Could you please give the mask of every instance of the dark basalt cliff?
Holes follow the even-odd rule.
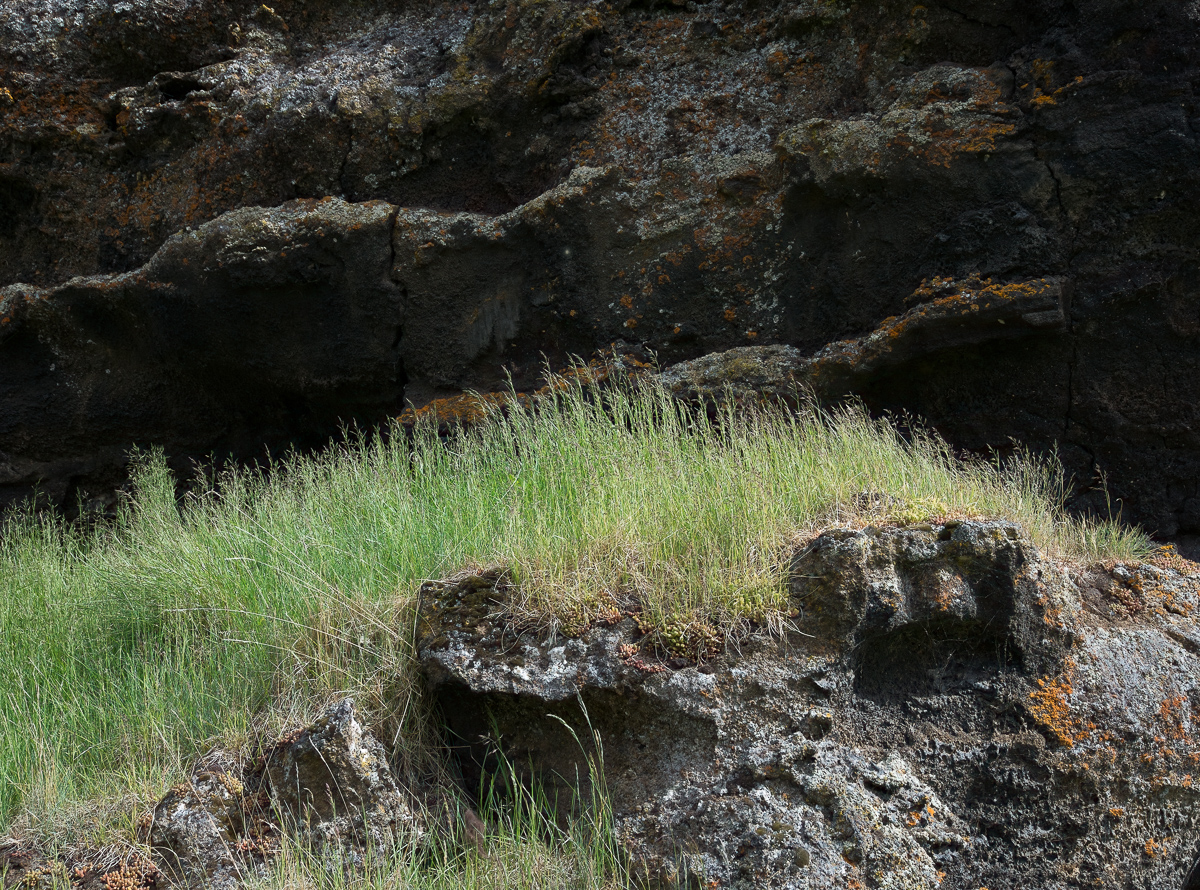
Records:
[[[234,0],[8,0],[0,9],[0,499],[24,498],[36,485],[61,504],[102,492],[119,480],[128,447],[161,443],[177,461],[209,454],[251,457],[290,444],[317,444],[344,422],[374,423],[443,394],[532,383],[540,365],[624,342],[654,350],[665,365],[740,346],[787,345],[835,392],[857,392],[875,409],[911,409],[964,448],[1057,445],[1088,506],[1105,506],[1094,484],[1103,473],[1127,516],[1165,535],[1200,533],[1198,155],[1194,126],[1199,12],[1184,2],[849,3],[836,0],[688,3],[279,1],[272,7]]]

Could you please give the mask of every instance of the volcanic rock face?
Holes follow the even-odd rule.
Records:
[[[1167,534],[1200,532],[1197,253],[1197,12],[1177,0],[948,4],[810,2],[604,3],[540,0],[483,3],[281,0],[271,7],[238,0],[9,0],[0,11],[0,490],[9,501],[40,485],[52,501],[70,503],[114,485],[130,445],[163,444],[172,456],[259,456],[266,447],[318,443],[342,422],[373,423],[440,395],[531,383],[539,368],[622,341],[655,350],[666,365],[739,346],[781,346],[823,363],[828,392],[856,392],[873,407],[920,413],[960,446],[1057,445],[1088,506],[1105,506],[1089,485],[1104,473],[1126,516]]]
[[[349,420],[382,404],[398,404],[404,387],[397,343],[402,315],[402,290],[390,279],[392,206],[377,202],[354,204],[332,198],[322,202],[294,202],[269,210],[250,208],[230,212],[195,230],[173,236],[144,267],[133,273],[76,279],[45,291],[15,285],[0,292],[13,321],[2,346],[6,367],[0,390],[6,409],[0,422],[0,438],[11,453],[4,467],[10,482],[50,479],[55,500],[68,496],[65,487],[75,475],[107,480],[130,445],[164,444],[226,453],[261,454],[261,443],[322,437],[342,418]]]
[[[419,628],[419,651],[450,728],[468,783],[496,770],[499,751],[526,781],[538,781],[564,812],[577,805],[575,776],[587,783],[590,729],[598,731],[619,836],[640,872],[661,886],[761,888],[1181,888],[1200,846],[1193,781],[1200,745],[1195,733],[1199,631],[1197,579],[1149,566],[1080,569],[1045,560],[1014,525],[965,522],[900,529],[834,529],[795,553],[790,576],[795,625],[784,640],[754,640],[707,663],[681,666],[643,650],[634,620],[590,628],[577,639],[526,632],[504,619],[504,596],[487,577],[426,586]]]

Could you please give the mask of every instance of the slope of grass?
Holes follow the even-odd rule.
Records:
[[[830,521],[912,521],[939,515],[1007,517],[1023,523],[1041,547],[1077,559],[1135,558],[1148,548],[1144,536],[1113,523],[1072,521],[1060,510],[1061,484],[1052,465],[1021,457],[1006,468],[957,461],[935,437],[920,434],[910,441],[859,411],[791,416],[772,409],[699,420],[653,388],[613,391],[602,408],[578,387],[556,394],[556,410],[520,410],[443,442],[431,428],[283,462],[269,474],[229,473],[210,491],[176,504],[174,482],[160,456],[144,456],[135,474],[136,495],[111,529],[82,535],[44,518],[11,520],[0,538],[0,822],[52,826],[81,801],[151,801],[178,776],[186,760],[216,741],[241,745],[270,729],[261,719],[301,719],[312,703],[340,690],[357,690],[411,765],[419,766],[428,726],[411,669],[409,607],[418,583],[469,567],[504,566],[522,594],[516,608],[532,619],[574,627],[620,603],[638,602],[661,644],[694,649],[749,618],[768,623],[785,607],[780,560],[795,541]],[[118,821],[134,819],[130,803],[117,805]]]

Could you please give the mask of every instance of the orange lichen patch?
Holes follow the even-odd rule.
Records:
[[[1069,700],[1073,690],[1070,677],[1074,665],[1068,663],[1068,670],[1058,677],[1045,677],[1036,681],[1037,688],[1029,694],[1030,703],[1027,704],[1027,709],[1034,720],[1048,732],[1053,738],[1066,747],[1072,747],[1079,734],[1080,726],[1071,714]]]
[[[926,800],[925,806],[919,806],[915,809],[910,811],[906,819],[906,824],[911,827],[927,824],[936,816],[935,808]]]
[[[517,392],[468,393],[435,400],[419,408],[408,408],[397,418],[400,423],[410,426],[423,422],[434,422],[440,426],[469,425],[483,421],[515,405],[529,407],[555,393],[564,392],[575,386],[592,386],[600,384],[618,374],[634,377],[644,373],[650,366],[631,355],[624,355],[621,363],[593,361],[585,365],[572,367],[550,375],[548,383],[532,393]]]
[[[1083,82],[1083,76],[1077,76],[1073,80],[1058,88],[1054,87],[1054,73],[1055,63],[1049,60],[1037,59],[1031,65],[1031,77],[1029,82],[1022,85],[1021,90],[1031,90],[1029,104],[1033,107],[1037,108],[1057,105],[1059,100]]]
[[[1166,854],[1169,843],[1173,838],[1167,837],[1161,841],[1157,841],[1153,839],[1149,839],[1146,841],[1143,849],[1146,856],[1153,859],[1159,858]]]
[[[936,128],[942,119],[930,118],[923,122],[921,127],[927,139],[922,143],[903,135],[892,140],[889,145],[905,147],[931,164],[948,168],[956,155],[967,153],[985,153],[995,150],[997,139],[1016,133],[1016,124],[990,120],[979,120],[957,127]]]
[[[1058,283],[1052,279],[1037,279],[1007,284],[995,284],[989,279],[970,278],[960,282],[946,277],[924,281],[910,299],[917,298],[918,304],[903,315],[888,317],[868,336],[852,341],[840,341],[826,346],[813,361],[812,372],[815,377],[835,377],[849,370],[865,370],[894,352],[901,342],[901,338],[920,329],[960,326],[964,319],[971,319],[973,325],[1001,325],[1015,317],[1019,321],[1031,317],[1055,315],[1058,304]]]
[[[1035,59],[1031,64],[1032,72],[1036,82],[1043,86],[1049,86],[1051,80],[1055,62],[1051,60],[1039,59]]]
[[[1184,696],[1180,695],[1165,699],[1161,704],[1159,710],[1159,717],[1166,726],[1167,737],[1171,739],[1182,740],[1187,737],[1187,730],[1184,722],[1191,724],[1184,712],[1184,706],[1189,700]]]
[[[1161,578],[1156,577],[1152,570],[1143,565],[1125,566],[1125,574],[1114,576],[1113,583],[1108,590],[1108,595],[1114,602],[1112,609],[1114,617],[1133,618],[1143,614],[1164,617],[1169,614],[1187,617],[1194,611],[1191,603],[1179,597],[1176,585],[1164,585]],[[1102,567],[1112,573],[1118,564],[1112,563]],[[1181,557],[1175,556],[1177,560],[1184,562]]]
[[[97,100],[108,86],[105,82],[97,80],[85,80],[69,84],[48,75],[34,79],[28,79],[5,88],[0,96],[0,122],[13,129],[41,139],[76,139],[80,133],[87,133],[86,125],[94,125],[99,133],[105,126],[104,117]]]
[[[692,252],[692,247],[689,245],[685,245],[675,250],[669,251],[663,255],[663,261],[677,267],[682,265],[686,256]]]
[[[921,90],[917,82],[878,120],[812,121],[782,136],[779,145],[784,154],[806,154],[818,175],[855,169],[881,175],[886,167],[907,158],[916,158],[931,165],[948,167],[957,155],[993,152],[1001,139],[1014,135],[1017,131],[1016,110],[1003,101],[1003,93],[998,83],[983,73],[956,78],[952,83],[938,82]]]
[[[508,394],[504,393],[465,393],[457,396],[434,400],[425,406],[416,409],[410,408],[400,415],[399,422],[406,424],[414,424],[423,420],[433,420],[440,424],[450,423],[469,424],[480,422],[511,403],[515,397],[519,402],[528,398],[525,393]]]
[[[1041,278],[996,285],[991,278],[971,276],[961,280],[945,277],[936,276],[931,279],[924,279],[921,284],[905,302],[915,302],[923,306],[936,306],[943,309],[957,305],[987,308],[1000,303],[1041,296],[1052,286],[1049,279]]]
[[[1184,575],[1193,575],[1200,574],[1200,563],[1189,560],[1178,553],[1174,545],[1169,544],[1156,549],[1150,559],[1150,563],[1164,569],[1176,571]]]
[[[935,276],[931,279],[925,278],[908,299],[910,301],[924,302],[942,296],[959,291],[960,287],[952,277]],[[968,280],[971,281],[978,280],[977,277]]]
[[[940,577],[933,586],[933,599],[936,611],[945,614],[952,614],[961,592],[961,585],[954,583],[956,579]]]

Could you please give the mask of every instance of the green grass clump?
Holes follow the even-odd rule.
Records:
[[[26,831],[47,831],[89,800],[117,801],[117,817],[78,822],[121,826],[177,779],[186,760],[213,743],[247,744],[311,713],[316,702],[342,691],[356,691],[408,763],[419,764],[429,730],[412,671],[410,607],[419,582],[473,567],[504,567],[517,589],[512,609],[528,620],[578,629],[592,617],[635,605],[661,645],[702,650],[751,619],[768,625],[786,610],[782,565],[790,546],[829,522],[916,521],[933,516],[1000,516],[1021,522],[1041,548],[1074,559],[1135,558],[1147,551],[1146,537],[1115,523],[1070,519],[1061,511],[1062,483],[1054,465],[1018,455],[1007,467],[957,461],[944,443],[928,433],[906,439],[860,410],[791,414],[771,408],[699,418],[652,386],[608,391],[602,400],[579,388],[561,390],[535,411],[520,408],[443,441],[430,427],[282,461],[269,475],[230,471],[212,489],[176,503],[174,481],[160,455],[143,456],[134,475],[136,493],[112,527],[84,534],[45,517],[10,519],[0,536],[0,824],[20,814]]]

